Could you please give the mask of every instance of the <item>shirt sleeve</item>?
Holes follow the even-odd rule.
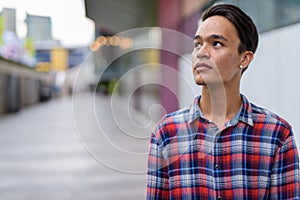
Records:
[[[300,199],[300,187],[299,164],[299,157],[298,152],[292,131],[291,130],[289,135],[286,139],[283,144],[278,150],[276,154],[271,176],[271,189],[270,193],[271,199]]]
[[[151,139],[148,157],[148,169],[147,190],[147,200],[165,200],[169,199],[169,180],[167,163],[162,153],[162,149],[160,148],[156,138],[154,134],[152,134]]]

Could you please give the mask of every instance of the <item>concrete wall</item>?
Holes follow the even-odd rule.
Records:
[[[23,107],[37,103],[40,99],[40,87],[42,83],[47,81],[50,77],[45,73],[40,73],[33,70],[27,67],[13,62],[7,61],[3,59],[0,59],[0,115],[4,113],[17,111]]]

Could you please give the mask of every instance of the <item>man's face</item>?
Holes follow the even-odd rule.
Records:
[[[200,85],[217,84],[226,84],[233,81],[240,79],[241,74],[241,70],[239,67],[241,64],[242,59],[242,55],[238,53],[238,48],[240,41],[236,30],[233,24],[228,20],[224,17],[220,16],[212,16],[204,21],[200,26],[196,32],[194,42],[194,49],[192,55],[192,62],[194,78],[195,82]]]

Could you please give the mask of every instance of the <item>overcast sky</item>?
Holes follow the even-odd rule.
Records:
[[[59,39],[64,46],[72,46],[89,45],[93,38],[94,32],[94,26],[93,22],[89,19],[85,17],[84,0],[0,0],[0,11],[4,7],[11,8],[15,8],[17,13],[17,31],[20,37],[24,37],[26,33],[26,30],[24,21],[27,13],[32,15],[49,16],[52,18],[52,34],[55,39]]]

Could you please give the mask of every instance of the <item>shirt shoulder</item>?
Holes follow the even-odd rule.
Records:
[[[262,123],[262,122],[266,124],[276,124],[280,126],[282,126],[288,129],[292,128],[291,127],[291,125],[283,118],[277,114],[267,109],[256,105],[252,103],[251,102],[252,114],[252,118],[254,121],[254,123]]]
[[[254,130],[256,134],[263,134],[264,137],[266,141],[268,140],[272,141],[278,145],[278,147],[282,146],[285,141],[289,138],[292,137],[293,139],[293,134],[291,125],[284,119],[275,113],[265,108],[263,108],[253,104],[251,104],[252,110],[252,117],[254,124]]]
[[[178,130],[186,128],[186,124],[189,122],[189,118],[191,107],[187,107],[164,115],[154,128],[153,133],[154,137],[156,137],[157,142],[162,143],[166,142],[170,138],[177,136]]]

